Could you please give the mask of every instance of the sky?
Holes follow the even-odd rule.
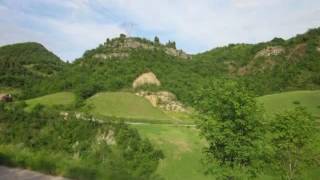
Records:
[[[107,40],[105,39],[117,37],[120,33],[152,39],[157,35],[164,44],[169,40],[176,40],[177,47],[189,53],[198,53],[231,43],[253,43],[270,40],[276,37],[289,38],[297,34],[302,33],[311,28],[320,27],[320,0],[315,0],[0,0],[0,46],[20,42],[39,42],[62,59],[71,61],[81,56],[86,50],[94,48]]]

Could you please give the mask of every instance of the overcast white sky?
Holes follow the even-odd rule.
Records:
[[[145,37],[151,39],[156,35],[160,37],[161,41],[175,40],[178,47],[190,53],[196,53],[232,43],[252,43],[271,40],[274,36],[288,38],[312,28],[320,26],[320,0],[0,0],[0,45],[20,42],[33,41],[41,43],[56,54],[65,60],[72,60],[82,55],[85,50],[94,48],[107,39],[117,36],[121,33],[129,33],[133,36]]]

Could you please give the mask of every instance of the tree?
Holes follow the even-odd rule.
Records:
[[[122,33],[120,35],[120,39],[125,39],[126,37],[126,35]]]
[[[317,131],[314,118],[302,107],[297,107],[295,110],[287,111],[277,115],[272,123],[272,146],[274,150],[274,156],[273,160],[275,169],[282,174],[282,178],[290,180],[295,179],[300,175],[302,169],[314,160],[314,155],[313,148],[310,148],[315,140]]]
[[[155,44],[158,44],[156,45],[160,44],[160,42],[159,37],[155,36],[154,40]]]
[[[103,45],[106,46],[110,44],[110,39],[108,37],[105,42],[104,41]],[[103,48],[101,47],[100,47],[98,48]]]
[[[166,46],[170,48],[176,49],[176,45],[175,41],[168,41],[168,43],[166,43]]]
[[[226,179],[249,178],[254,177],[260,172],[260,168],[262,164],[263,142],[264,133],[263,128],[261,111],[252,95],[249,94],[247,90],[237,83],[230,81],[224,81],[220,80],[218,81],[210,82],[207,86],[200,89],[196,98],[195,99],[195,106],[199,113],[199,118],[198,127],[200,130],[200,134],[207,140],[208,145],[205,149],[205,161],[207,168],[206,173],[216,175],[218,179]]]

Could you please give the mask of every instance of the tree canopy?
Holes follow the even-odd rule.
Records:
[[[222,179],[237,179],[246,177],[248,178],[255,177],[260,171],[261,165],[263,162],[263,140],[264,136],[263,123],[263,118],[259,107],[250,93],[242,86],[232,81],[224,81],[220,80],[211,82],[199,90],[198,95],[195,99],[195,106],[199,113],[199,119],[198,126],[200,130],[200,134],[207,140],[208,145],[205,149],[206,156],[205,160],[207,167],[207,172]]]

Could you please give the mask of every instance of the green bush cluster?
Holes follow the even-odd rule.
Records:
[[[60,115],[51,109],[45,109],[41,106],[36,106],[29,114],[23,110],[24,104],[15,104],[7,106],[1,105],[0,122],[0,163],[13,166],[20,166],[40,171],[51,174],[56,174],[78,179],[152,179],[156,177],[155,172],[159,164],[159,160],[163,158],[162,151],[155,149],[147,139],[141,138],[137,131],[122,123],[116,123],[111,120],[102,124],[89,119],[91,117],[85,117],[89,120],[79,120],[72,113],[66,118]]]

